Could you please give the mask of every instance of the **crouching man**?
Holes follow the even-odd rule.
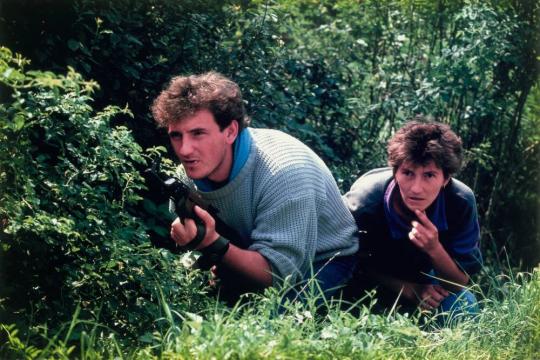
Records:
[[[220,218],[239,233],[239,238],[223,239],[216,230],[214,220],[208,212],[196,206],[195,213],[205,223],[206,233],[197,249],[213,252],[217,274],[224,291],[235,294],[280,284],[287,276],[292,283],[299,283],[314,274],[326,296],[330,296],[351,277],[358,245],[354,219],[343,202],[334,178],[322,160],[302,142],[278,130],[250,128],[239,87],[236,83],[215,72],[199,75],[175,77],[154,101],[152,112],[158,126],[166,128],[173,148],[185,171],[202,197],[218,209]],[[171,225],[171,237],[178,246],[185,246],[196,238],[197,229],[193,219],[177,219]]]

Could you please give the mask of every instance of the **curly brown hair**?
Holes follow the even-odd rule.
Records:
[[[167,86],[154,101],[151,110],[154,118],[159,127],[166,127],[196,113],[201,110],[207,110],[212,113],[221,130],[228,126],[234,120],[238,121],[240,131],[249,125],[250,120],[246,113],[240,89],[236,83],[221,74],[211,71],[200,75],[182,76],[174,77]]]
[[[459,171],[462,165],[463,157],[462,140],[452,131],[448,125],[436,122],[428,122],[423,116],[417,116],[414,121],[407,122],[404,126],[399,129],[393,137],[389,140],[387,148],[388,160],[388,164],[393,168],[394,174],[402,163],[410,161],[415,164],[425,165],[432,160],[440,168],[441,168],[446,178],[453,175]]]

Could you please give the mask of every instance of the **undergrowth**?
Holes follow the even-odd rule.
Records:
[[[478,315],[450,326],[442,325],[431,315],[390,313],[376,314],[372,310],[375,300],[371,297],[359,304],[346,304],[340,301],[325,304],[321,311],[319,296],[308,296],[305,302],[283,302],[284,290],[268,289],[264,294],[250,295],[231,309],[215,301],[215,308],[199,313],[176,311],[173,304],[161,303],[164,316],[155,320],[160,330],[145,338],[141,338],[137,346],[128,345],[111,330],[96,323],[76,341],[69,341],[71,333],[78,327],[90,325],[75,314],[71,322],[59,333],[49,335],[44,324],[34,328],[32,336],[23,336],[13,325],[1,324],[0,328],[4,344],[0,348],[0,357],[38,359],[48,358],[183,359],[187,358],[202,359],[329,359],[334,358],[401,359],[405,358],[422,359],[532,359],[540,357],[540,268],[532,272],[488,277],[490,282],[483,291],[476,289],[481,309]],[[46,345],[41,347],[34,346],[36,336],[47,340]]]

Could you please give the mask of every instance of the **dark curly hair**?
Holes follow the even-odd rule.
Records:
[[[419,116],[413,121],[408,122],[396,132],[396,134],[389,140],[387,148],[388,160],[388,164],[393,168],[394,174],[402,163],[409,161],[416,164],[425,165],[432,160],[441,169],[446,177],[452,176],[460,170],[463,159],[462,140],[452,131],[448,125],[436,122],[427,122],[424,117]]]
[[[240,131],[249,125],[250,120],[246,113],[240,89],[236,83],[216,72],[209,72],[198,75],[173,77],[167,87],[154,101],[151,109],[153,116],[159,127],[166,127],[196,113],[201,110],[207,110],[212,113],[221,130],[228,126],[234,120],[238,121]]]

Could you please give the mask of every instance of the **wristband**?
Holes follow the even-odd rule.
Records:
[[[201,269],[206,270],[210,269],[214,265],[219,264],[222,260],[229,248],[230,244],[229,240],[221,236],[218,239],[208,246],[203,249],[201,249],[202,255],[197,261]]]

